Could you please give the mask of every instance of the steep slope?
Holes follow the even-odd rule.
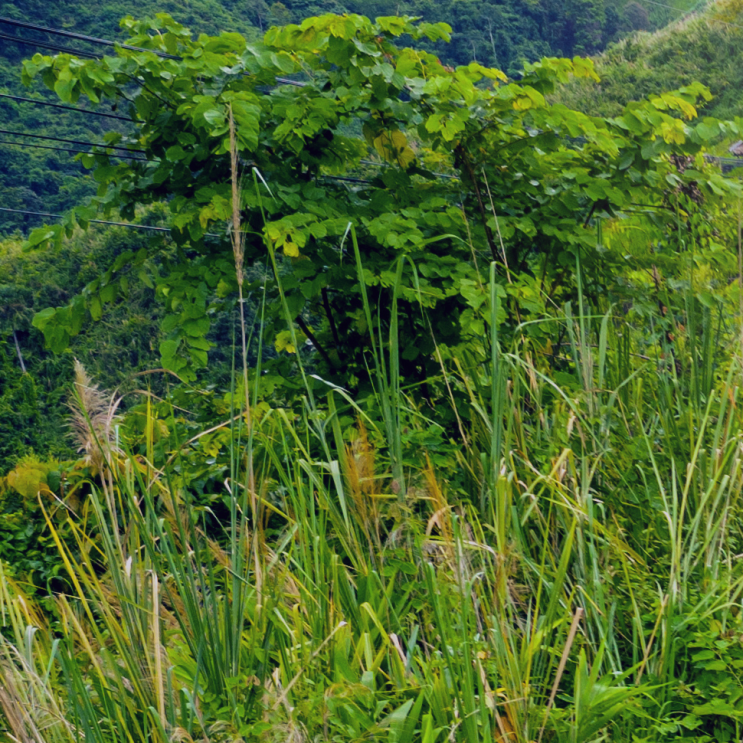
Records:
[[[700,12],[686,17],[655,33],[638,33],[611,47],[595,59],[597,71],[602,79],[601,85],[574,82],[562,89],[558,97],[567,105],[595,115],[614,115],[628,101],[639,99],[653,93],[675,89],[697,80],[709,87],[714,97],[706,106],[704,113],[721,118],[730,118],[743,115],[743,0],[718,0]]]

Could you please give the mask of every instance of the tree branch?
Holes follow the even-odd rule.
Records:
[[[330,306],[327,288],[324,286],[321,290],[321,294],[323,305],[330,327],[336,350],[340,356],[340,340],[331,306]]]
[[[487,215],[477,179],[465,149],[460,144],[458,148],[461,159],[468,173],[474,189],[483,225],[493,260],[497,262],[498,258],[497,250],[491,229],[487,223]]]
[[[297,316],[296,321],[300,328],[323,358],[330,368],[334,369],[335,366],[327,352],[319,342],[301,316]]]
[[[22,354],[15,328],[13,328],[13,336],[17,353],[22,371],[23,374],[27,373],[27,371]]]

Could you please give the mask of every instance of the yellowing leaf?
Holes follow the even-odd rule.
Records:
[[[692,104],[680,97],[669,93],[665,93],[658,97],[652,99],[655,106],[660,109],[664,109],[669,108],[681,111],[685,118],[689,120],[697,117],[697,110]]]
[[[284,351],[293,354],[297,352],[297,351],[294,341],[299,344],[304,343],[307,339],[303,332],[295,330],[293,341],[292,334],[289,330],[285,330],[278,333],[275,339],[274,343],[276,351],[280,352]]]
[[[415,158],[415,154],[408,144],[406,135],[401,130],[394,130],[391,132],[383,132],[374,139],[373,143],[376,150],[381,157],[388,161],[397,162],[401,167],[406,168],[412,163]]]
[[[600,82],[600,78],[595,70],[593,60],[579,57],[575,57],[573,60],[573,73],[576,78],[587,78],[592,79],[597,82]]]
[[[211,221],[218,219],[218,215],[216,210],[213,204],[208,204],[200,210],[199,215],[199,221],[202,228],[206,229]]]
[[[296,353],[296,348],[292,342],[290,331],[282,331],[277,334],[274,344],[276,351],[279,352],[285,351],[292,354]]]
[[[38,494],[49,494],[51,491],[46,482],[47,476],[47,466],[32,460],[27,460],[17,465],[15,469],[8,474],[6,478],[6,482],[8,486],[24,497],[30,499],[35,499]]]
[[[678,106],[687,120],[690,120],[697,117],[697,109],[691,104],[681,98],[676,98]]]
[[[284,254],[290,257],[294,258],[299,257],[300,253],[297,244],[293,242],[286,241],[283,246]]]
[[[682,144],[685,142],[685,132],[683,123],[679,120],[674,119],[665,121],[661,125],[661,134],[665,142],[669,143]]]

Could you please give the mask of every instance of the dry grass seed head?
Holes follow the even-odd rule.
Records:
[[[115,428],[119,420],[117,411],[122,399],[103,392],[93,382],[81,363],[76,358],[74,368],[74,378],[73,393],[69,405],[72,412],[70,420],[71,434],[79,452],[83,454],[83,462],[99,472],[110,462],[113,454],[121,454],[121,450],[116,446]]]

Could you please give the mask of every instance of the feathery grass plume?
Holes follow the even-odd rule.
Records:
[[[231,166],[232,204],[232,242],[238,286],[242,289],[244,281],[244,238],[241,231],[240,206],[239,165],[239,155],[237,147],[236,129],[231,105],[229,111],[229,123]]]
[[[110,464],[112,454],[122,453],[116,442],[115,428],[119,418],[117,411],[122,399],[114,394],[109,395],[100,389],[93,382],[80,361],[76,359],[74,367],[75,373],[73,392],[69,405],[72,412],[70,423],[72,436],[77,446],[77,451],[83,454],[83,461],[100,473],[106,464]]]
[[[361,419],[358,423],[358,436],[346,449],[344,474],[348,491],[354,503],[356,517],[360,522],[370,546],[381,548],[380,518],[377,500],[380,495],[375,491],[379,488],[375,474],[375,450],[369,441],[365,425]],[[374,532],[375,540],[371,539]]]

